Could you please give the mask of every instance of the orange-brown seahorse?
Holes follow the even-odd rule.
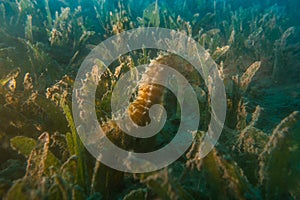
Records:
[[[162,55],[151,61],[148,68],[143,75],[139,85],[137,94],[134,100],[129,104],[127,112],[133,122],[139,126],[145,126],[151,122],[149,111],[152,106],[156,104],[162,104],[164,103],[166,88],[161,85],[153,83],[149,83],[149,79],[159,79],[167,81],[167,77],[164,77],[166,73],[162,73],[162,69],[161,65],[165,65],[172,68],[176,70],[181,74],[188,80],[192,80],[194,84],[199,84],[200,82],[199,74],[195,70],[193,66],[185,60],[177,55],[171,54]],[[130,150],[140,152],[148,152],[154,149],[156,145],[155,136],[145,139],[135,138],[127,134],[122,132],[121,130],[115,122],[110,120],[102,125],[102,128],[107,137],[120,147],[126,150]],[[173,104],[173,107],[177,105],[176,99],[171,99],[171,102],[169,99],[167,104]],[[183,92],[182,90],[177,92]],[[176,113],[176,106],[175,111]]]

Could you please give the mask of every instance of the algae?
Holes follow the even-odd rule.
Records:
[[[235,0],[221,1],[147,1],[124,0],[108,1],[101,0],[85,1],[64,1],[5,0],[0,2],[0,195],[0,199],[183,199],[300,199],[299,115],[300,101],[299,84],[300,44],[299,23],[295,18],[298,7],[292,7],[297,3],[274,1],[263,2],[257,1],[246,2]],[[184,74],[188,78],[197,94],[201,117],[199,128],[194,132],[195,140],[187,152],[172,164],[159,171],[142,174],[128,174],[109,168],[92,157],[84,147],[77,133],[70,108],[73,85],[78,68],[85,57],[95,45],[109,37],[130,29],[145,26],[168,28],[183,32],[203,46],[217,64],[226,89],[227,101],[227,116],[222,134],[215,148],[204,159],[199,159],[199,146],[208,127],[210,117],[214,111],[210,109],[209,89],[204,84],[202,78],[192,71]],[[100,78],[88,73],[85,80],[98,83],[95,106],[96,115],[110,140],[120,147],[131,150],[134,140],[116,127],[110,106],[112,92],[117,81],[129,70],[141,64],[148,64],[153,60],[166,60],[166,63],[185,64],[182,60],[167,52],[145,48],[122,55],[111,66],[106,66],[99,60],[95,60],[94,64],[107,70]],[[180,107],[170,92],[166,91],[163,104],[167,108],[168,118],[166,125],[156,139],[155,148],[159,148],[167,144],[174,137],[180,120]],[[185,44],[178,42],[175,34],[174,41],[165,41],[170,48]],[[132,73],[132,78],[138,74]]]

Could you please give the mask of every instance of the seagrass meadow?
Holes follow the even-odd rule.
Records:
[[[14,200],[21,199],[61,199],[65,200],[100,199],[149,200],[158,199],[300,199],[300,11],[300,1],[296,0],[173,0],[0,0],[0,199]],[[144,126],[150,122],[148,110],[153,104],[163,104],[168,114],[164,127],[155,137],[138,141],[120,130],[113,119],[110,104],[114,87],[123,74],[141,64],[161,64],[172,66],[186,77],[197,95],[198,104],[201,112],[198,130],[194,130],[195,138],[188,150],[177,160],[165,168],[153,172],[132,174],[115,170],[96,160],[86,149],[78,135],[72,112],[72,93],[76,74],[84,59],[100,42],[125,31],[140,27],[158,27],[176,30],[192,38],[203,47],[215,62],[225,87],[227,108],[224,126],[218,142],[206,157],[199,159],[199,147],[208,128],[212,113],[209,90],[200,75],[191,70],[185,71],[179,67],[193,68],[177,55],[155,49],[142,48],[122,55],[109,66],[99,79],[95,99],[95,109],[98,121],[108,138],[116,145],[128,151],[145,152],[156,150],[168,144],[177,132],[180,120],[180,109],[173,93],[159,85],[144,84],[133,93],[129,109],[130,116],[137,125]],[[158,70],[145,72],[153,76],[162,78]],[[87,74],[86,81],[93,78],[92,74]]]

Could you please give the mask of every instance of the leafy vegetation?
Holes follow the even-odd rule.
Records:
[[[104,1],[100,0],[86,1],[60,1],[6,0],[0,2],[0,198],[7,199],[189,199],[300,199],[300,193],[300,146],[299,82],[300,46],[299,22],[295,19],[300,3],[290,2],[285,5],[253,1],[246,3],[236,0],[186,1]],[[113,35],[140,26],[151,26],[169,28],[183,32],[192,37],[208,51],[217,64],[226,89],[227,99],[227,117],[222,134],[215,148],[204,159],[199,159],[199,147],[210,120],[209,97],[207,87],[198,81],[199,77],[188,74],[197,94],[201,113],[200,129],[195,131],[196,139],[186,153],[170,166],[158,171],[142,174],[129,174],[117,171],[104,165],[91,156],[81,143],[74,124],[70,107],[72,90],[76,73],[84,58],[96,44]],[[110,139],[119,146],[130,149],[131,139],[119,130],[112,121],[110,101],[115,84],[124,73],[138,65],[165,58],[164,64],[175,63],[179,60],[164,52],[151,49],[142,49],[120,56],[100,78],[96,94],[95,108],[99,122]],[[177,103],[172,94],[166,92],[165,105],[171,115],[156,142],[156,146],[165,145],[174,135],[178,126],[178,114]]]

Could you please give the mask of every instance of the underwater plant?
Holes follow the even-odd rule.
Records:
[[[297,12],[290,14],[291,10],[296,3],[291,1],[284,3],[277,1],[262,2],[258,1],[245,2],[237,0],[158,1],[112,0],[75,1],[65,0],[61,1],[2,0],[0,6],[0,199],[190,199],[300,199],[299,146],[300,142],[299,93],[299,67],[300,61],[299,22],[293,18]],[[215,148],[204,159],[199,159],[199,148],[209,125],[211,114],[209,89],[202,79],[184,59],[170,53],[152,49],[144,49],[133,51],[125,55],[120,55],[118,60],[106,67],[106,72],[97,78],[91,74],[86,74],[86,81],[93,81],[98,83],[95,100],[95,109],[98,121],[109,139],[118,146],[126,150],[145,152],[162,147],[172,140],[177,129],[181,111],[174,94],[160,85],[152,84],[142,84],[133,94],[127,111],[136,124],[143,125],[150,123],[149,108],[155,104],[162,104],[167,110],[168,118],[161,132],[148,140],[137,140],[121,131],[114,121],[115,117],[111,113],[112,94],[116,84],[126,72],[142,64],[149,64],[155,67],[145,72],[142,76],[154,79],[165,79],[157,69],[159,64],[171,66],[188,79],[197,95],[201,118],[193,143],[183,156],[164,169],[148,173],[134,174],[124,173],[108,167],[94,158],[85,148],[78,135],[73,119],[71,107],[71,93],[78,68],[85,57],[97,43],[109,37],[133,28],[153,26],[168,28],[182,32],[193,38],[206,49],[218,66],[219,74],[224,83],[227,97],[227,115],[222,134]],[[179,43],[170,41],[168,45],[175,48]],[[95,60],[95,65],[102,66],[101,60]]]

